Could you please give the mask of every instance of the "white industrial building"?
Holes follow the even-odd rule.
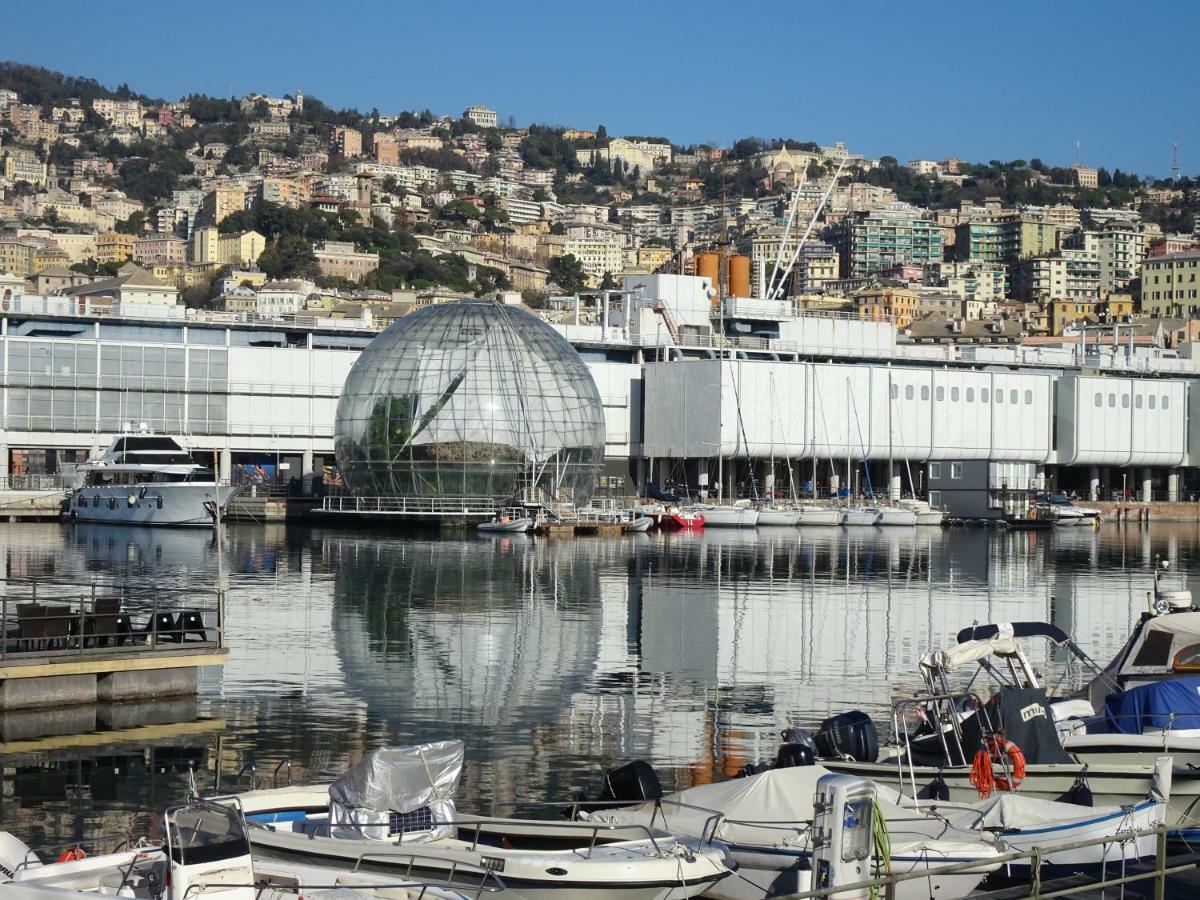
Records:
[[[1100,497],[1120,487],[1144,497],[1183,498],[1200,490],[1200,374],[1193,360],[1164,353],[1093,345],[1076,349],[903,345],[887,323],[799,316],[786,304],[738,299],[713,307],[711,283],[699,278],[657,275],[626,279],[625,290],[566,300],[569,312],[554,325],[580,352],[598,384],[606,425],[606,475],[624,475],[627,488],[653,479],[722,496],[845,486],[848,468],[852,488],[923,493],[937,463],[1032,466],[1030,480]],[[353,321],[286,319],[247,322],[243,316],[120,317],[55,298],[15,297],[1,320],[3,419],[0,472],[29,471],[50,450],[54,465],[79,461],[130,422],[185,436],[194,450],[214,452],[223,475],[235,465],[271,458],[307,475],[332,462],[334,414],[344,377],[372,336]],[[714,338],[714,316],[722,318],[730,338]]]

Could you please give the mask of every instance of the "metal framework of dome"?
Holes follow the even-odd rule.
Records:
[[[399,319],[369,345],[350,370],[337,410],[335,450],[340,470],[352,492],[360,496],[489,497],[499,501],[520,497],[585,505],[591,497],[603,457],[605,435],[602,404],[593,378],[573,347],[546,323],[521,309],[488,300],[468,300],[427,306]]]

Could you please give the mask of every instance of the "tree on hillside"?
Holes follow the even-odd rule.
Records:
[[[566,254],[559,257],[552,258],[549,263],[549,279],[554,282],[568,294],[574,294],[586,287],[587,277],[579,260],[572,254]]]
[[[258,262],[260,269],[272,279],[294,278],[299,277],[314,278],[320,275],[311,244],[299,235],[285,235],[266,247],[260,256]]]

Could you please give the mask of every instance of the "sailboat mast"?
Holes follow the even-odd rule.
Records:
[[[888,495],[889,503],[894,503],[898,498],[892,496],[893,474],[893,458],[894,454],[893,439],[893,428],[892,417],[893,413],[892,402],[892,373],[890,369],[888,371],[888,439]]]

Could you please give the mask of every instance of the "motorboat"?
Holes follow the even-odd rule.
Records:
[[[636,516],[624,525],[624,530],[629,533],[646,533],[654,526],[655,520],[649,516]]]
[[[841,524],[848,527],[869,526],[879,525],[882,514],[881,510],[875,507],[849,507],[842,512]]]
[[[798,522],[799,526],[836,526],[840,524],[843,516],[843,511],[837,507],[806,504],[800,507],[800,517]]]
[[[95,843],[83,841],[37,853],[9,832],[0,832],[0,887],[10,896],[27,900],[70,900],[115,896],[140,900],[181,900],[201,896],[232,900],[256,900],[265,896],[334,897],[348,890],[399,897],[427,897],[433,900],[473,900],[505,890],[502,875],[476,865],[461,864],[450,879],[435,882],[391,873],[377,873],[364,866],[354,873],[309,865],[280,863],[255,857],[248,839],[246,822],[237,803],[196,800],[166,811],[164,821],[165,840],[155,842],[145,838],[116,850],[98,852]],[[420,856],[412,855],[414,866],[420,864]]]
[[[214,526],[236,489],[232,486],[220,484],[214,469],[197,464],[176,438],[151,433],[143,427],[138,432],[127,431],[116,438],[100,458],[80,465],[76,471],[76,483],[68,503],[67,514],[71,521],[144,526]]]
[[[1055,493],[1046,496],[1044,505],[1050,513],[1056,525],[1063,526],[1077,526],[1092,527],[1098,525],[1101,520],[1101,513],[1099,509],[1080,506],[1064,495]]]
[[[821,798],[829,779],[838,777],[817,764],[773,769],[724,782],[700,785],[674,793],[613,809],[597,809],[585,814],[588,821],[663,827],[677,834],[713,837],[726,845],[737,867],[737,875],[712,887],[706,896],[728,900],[756,900],[807,891],[814,887],[812,873],[821,867],[814,859],[816,836],[829,833],[822,817],[829,812]],[[969,894],[987,875],[1001,867],[995,859],[1004,849],[992,836],[972,828],[962,828],[876,797],[877,787],[864,779],[852,779],[866,787],[882,814],[890,840],[890,849],[885,860],[877,847],[866,849],[871,874],[904,874],[931,869],[929,877],[898,882],[895,896],[901,900],[923,900],[931,896],[959,897]],[[606,774],[606,784],[622,782],[620,769]],[[937,872],[938,867],[974,863],[952,873]],[[658,784],[651,770],[637,779]],[[644,767],[645,763],[632,763],[620,768]],[[838,803],[832,814],[840,816],[842,807]]]
[[[996,790],[1051,800],[1067,795],[1084,774],[1097,804],[1112,806],[1134,806],[1153,795],[1170,796],[1165,820],[1173,835],[1185,837],[1200,833],[1200,773],[1179,756],[1170,735],[1156,734],[1136,746],[1124,736],[1125,757],[1107,757],[1095,752],[1062,721],[1066,714],[1056,711],[1018,640],[1035,636],[1048,637],[1059,646],[1074,646],[1060,629],[1044,623],[1011,623],[1003,625],[977,626],[959,632],[957,644],[924,654],[919,667],[925,691],[892,705],[892,745],[881,755],[875,725],[867,714],[856,711],[827,719],[814,739],[828,768],[847,774],[875,778],[909,796],[918,797],[937,786],[952,802],[965,802]],[[985,703],[976,694],[952,690],[950,677],[958,668],[974,664],[999,687]],[[1173,756],[1170,788],[1162,785],[1161,757]],[[1060,698],[1077,705],[1079,698]],[[1081,661],[1088,658],[1075,647]]]
[[[526,533],[534,528],[534,521],[522,507],[502,509],[499,513],[490,520],[480,523],[477,527],[478,531],[488,533]]]
[[[692,531],[704,529],[706,518],[700,511],[693,509],[683,509],[676,507],[669,507],[660,522],[660,527],[665,530],[676,531]]]
[[[939,509],[935,509],[925,500],[913,498],[899,500],[897,506],[913,511],[916,515],[916,526],[944,526],[946,518],[946,511]]]
[[[703,517],[704,527],[724,527],[753,528],[758,524],[760,515],[759,510],[755,509],[748,500],[741,500],[729,505],[706,504],[694,506],[690,510]]]
[[[887,506],[879,509],[879,518],[877,524],[881,526],[901,526],[908,527],[915,526],[919,520],[915,511],[898,506]]]
[[[618,894],[639,900],[672,900],[700,895],[731,873],[723,845],[707,840],[682,837],[656,827],[542,819],[459,816],[453,796],[461,774],[464,746],[460,740],[374,750],[331,784],[292,786],[243,793],[236,796],[252,826],[248,833],[254,854],[270,860],[420,878],[442,879],[463,863],[500,873],[510,896],[551,900],[606,897]],[[413,851],[421,855],[420,863],[411,863]]]
[[[958,646],[947,651],[947,658],[977,654],[983,666],[990,656],[1002,657],[1010,666],[989,666],[993,679],[1038,684],[1040,679],[1025,657],[1020,641],[1043,639],[1071,658],[1092,677],[1080,690],[1050,699],[1050,708],[1063,748],[1076,760],[1093,766],[1111,764],[1144,764],[1162,754],[1171,754],[1177,766],[1193,771],[1200,766],[1200,612],[1193,609],[1192,593],[1182,584],[1166,584],[1169,568],[1164,560],[1155,569],[1153,591],[1148,594],[1148,606],[1119,652],[1103,668],[1057,626],[1037,621],[979,625],[961,630],[957,636]]]
[[[757,525],[765,527],[794,527],[800,523],[801,510],[793,507],[779,506],[767,506],[759,509]]]

